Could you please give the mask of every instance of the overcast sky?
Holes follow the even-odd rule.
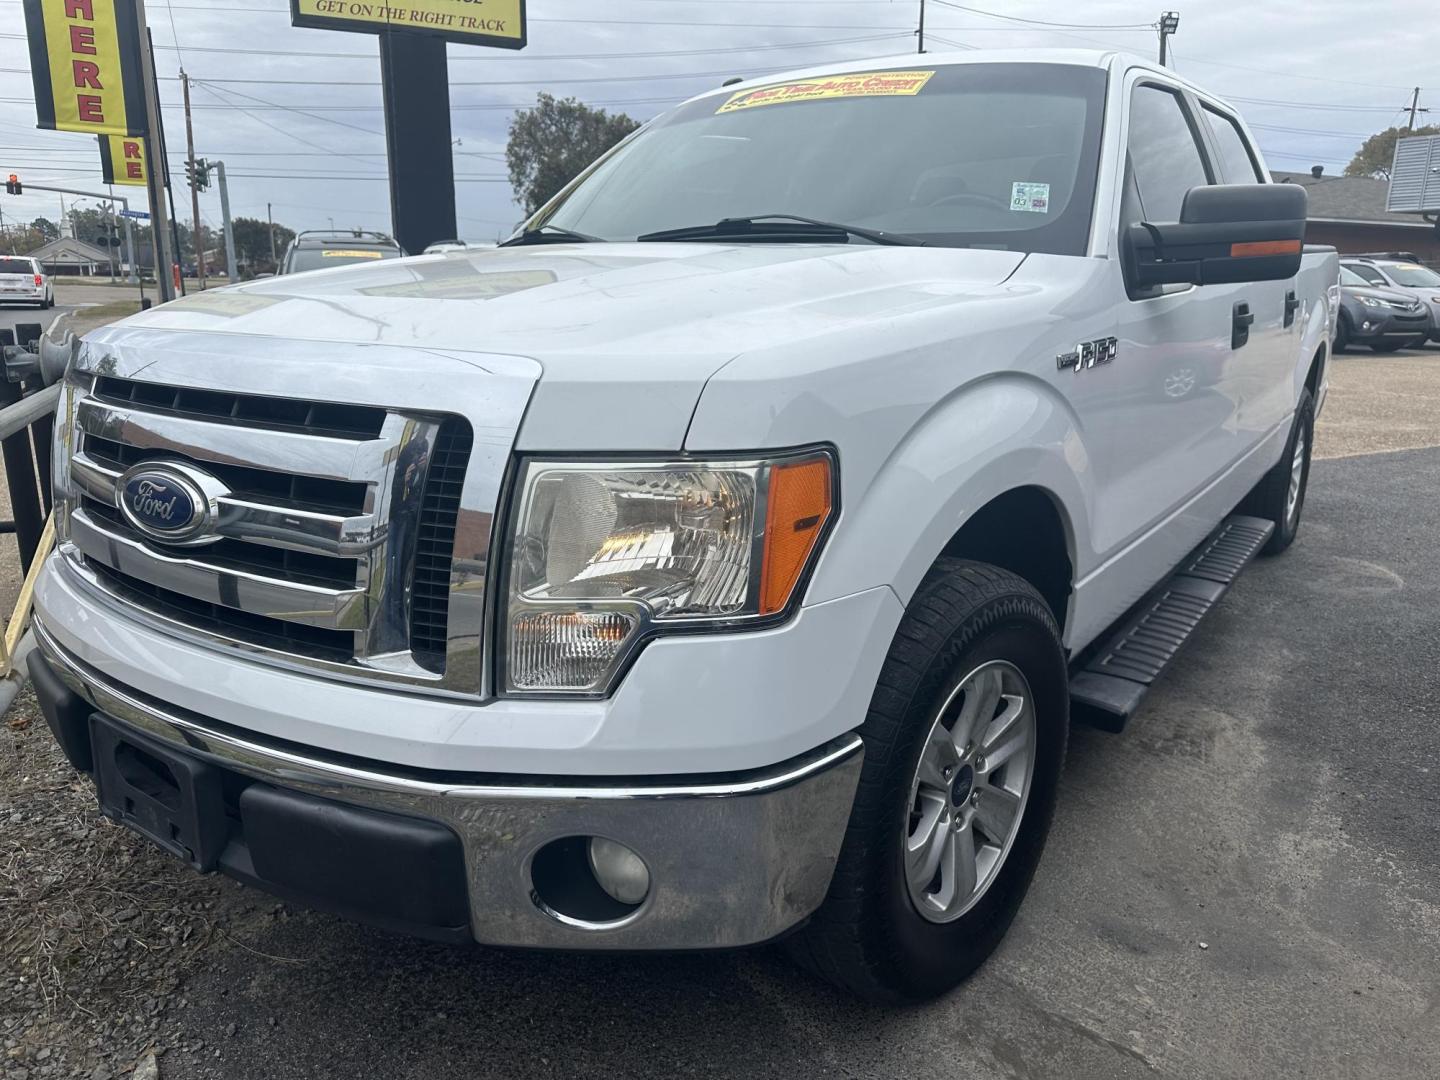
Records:
[[[914,52],[917,0],[529,0],[529,47],[520,52],[449,45],[460,231],[468,239],[495,239],[519,218],[502,162],[506,128],[513,111],[544,89],[645,119],[734,75],[756,75],[825,62]],[[156,44],[172,172],[183,186],[184,129],[178,70],[182,63],[192,78],[197,156],[225,159],[231,178],[232,213],[263,218],[271,201],[276,220],[296,228],[338,225],[390,230],[376,39],[369,35],[291,28],[285,0],[147,0],[149,20]],[[1422,0],[1178,0],[1182,21],[1172,49],[1176,69],[1236,103],[1254,128],[1273,169],[1340,171],[1367,134],[1402,121],[1414,85],[1440,121],[1440,63],[1430,6]],[[927,0],[927,52],[960,47],[1119,47],[1152,57],[1158,47],[1154,30],[1128,28],[1155,21],[1163,0],[1068,0],[977,0],[976,5]],[[0,170],[28,181],[99,190],[98,154],[93,137],[37,130],[20,1],[0,0]],[[6,220],[59,215],[58,199],[38,193],[17,199],[0,196]],[[218,228],[220,203],[213,189],[201,197],[202,218]],[[176,187],[183,220],[189,217],[188,192]],[[1065,23],[1064,31],[1025,20]]]

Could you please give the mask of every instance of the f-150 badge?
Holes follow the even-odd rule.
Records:
[[[1074,351],[1056,356],[1058,370],[1072,369],[1080,371],[1113,361],[1117,355],[1118,343],[1116,337],[1109,337],[1079,344]]]

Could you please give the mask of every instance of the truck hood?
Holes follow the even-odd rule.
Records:
[[[531,359],[543,369],[519,443],[521,449],[678,450],[705,381],[727,362],[751,349],[781,346],[989,292],[1015,272],[1024,254],[987,250],[839,245],[729,245],[705,243],[603,243],[463,251],[272,278],[192,296],[131,317],[122,328],[216,333],[340,344],[397,346],[443,354],[500,354]]]

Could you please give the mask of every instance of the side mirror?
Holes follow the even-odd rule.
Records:
[[[1307,193],[1299,184],[1269,184],[1201,186],[1187,192],[1178,223],[1131,225],[1126,238],[1134,284],[1141,288],[1176,283],[1201,285],[1282,280],[1295,276],[1300,268],[1306,224]]]

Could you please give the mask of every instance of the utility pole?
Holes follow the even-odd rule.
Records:
[[[108,223],[106,239],[107,251],[110,257],[110,280],[113,285],[116,280],[116,247],[118,243],[118,228],[115,215],[115,208],[113,187],[109,187],[111,201],[106,204]]]
[[[192,198],[192,226],[196,255],[196,268],[201,290],[205,288],[205,276],[204,243],[199,214],[199,191],[201,179],[195,156],[190,95],[190,85],[187,73],[181,67],[180,76],[182,83],[187,145],[187,174],[189,178]]]
[[[216,169],[221,203],[223,232],[226,255],[226,263],[228,283],[233,284],[238,278],[237,263],[234,242],[225,166],[224,161],[216,161],[212,167]]]
[[[278,258],[276,246],[275,231],[273,220],[273,215],[272,204],[267,201],[267,217],[271,256],[273,265],[278,269]]]
[[[1180,17],[1178,12],[1172,11],[1166,11],[1161,14],[1158,26],[1159,32],[1159,64],[1163,67],[1168,66],[1169,53],[1168,48],[1168,37],[1177,32]]]
[[[139,26],[144,33],[145,46],[141,50],[142,81],[146,112],[146,157],[149,172],[148,185],[153,245],[158,294],[162,303],[173,300],[177,294],[171,277],[170,238],[170,224],[167,213],[163,178],[167,171],[152,46],[147,28],[144,0],[135,0]]]
[[[922,54],[925,52],[924,43],[925,17],[925,0],[920,0],[919,7],[918,38],[918,45],[917,52]]]
[[[1417,113],[1421,111],[1426,111],[1419,108],[1419,96],[1422,89],[1417,86],[1413,91],[1411,103],[1409,107],[1409,122],[1406,130],[1413,132],[1416,125]]]

